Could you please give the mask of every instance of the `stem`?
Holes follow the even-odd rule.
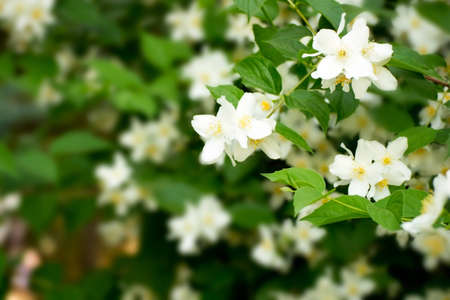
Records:
[[[274,26],[273,22],[269,16],[265,8],[264,7],[263,5],[261,8],[264,15],[267,20],[272,27]]]
[[[367,215],[367,212],[363,210],[348,204],[342,202],[335,199],[331,199],[331,201],[334,201],[348,208],[355,210],[355,211],[363,213],[365,215]]]
[[[333,189],[329,191],[324,195],[320,198],[322,199],[328,197],[328,196],[334,192],[335,192],[336,188],[333,188]]]
[[[314,29],[312,27],[309,22],[306,18],[292,1],[293,0],[287,0],[287,1],[289,4],[296,12],[305,23],[313,35],[316,35],[316,33]]]
[[[435,83],[443,86],[450,87],[450,84],[446,82],[430,76],[426,75],[424,75],[425,79],[426,79]]]
[[[297,84],[290,90],[286,93],[286,96],[288,96],[294,91],[310,76],[312,72],[316,69],[317,65],[314,65],[312,69],[304,76],[303,76]],[[278,104],[267,117],[267,118],[271,117],[274,113],[284,105],[285,101],[285,94],[281,95],[280,101]]]

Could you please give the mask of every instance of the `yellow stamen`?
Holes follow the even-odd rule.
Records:
[[[384,156],[383,163],[384,165],[388,165],[391,164],[392,161],[390,157],[386,156],[385,158]]]
[[[260,103],[261,108],[263,111],[267,111],[270,110],[272,106],[268,101],[265,100]]]
[[[357,178],[361,179],[364,175],[366,172],[364,168],[360,167],[357,167],[353,169],[354,173],[355,173]]]
[[[251,121],[251,117],[247,115],[243,117],[239,120],[239,126],[242,128],[248,128],[250,125]]]
[[[378,188],[383,189],[388,185],[388,180],[386,179],[382,179],[384,180],[379,181],[376,185]]]

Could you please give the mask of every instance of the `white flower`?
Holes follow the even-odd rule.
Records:
[[[314,245],[320,240],[321,240],[326,233],[324,229],[316,227],[307,221],[297,221],[294,226],[291,220],[286,220],[283,224],[281,230],[283,235],[292,240],[294,244],[294,250],[295,252],[306,256],[311,255],[314,249]]]
[[[199,300],[200,298],[200,294],[189,286],[188,284],[180,284],[174,287],[173,287],[170,293],[170,300]]]
[[[116,220],[112,220],[114,221],[105,222],[100,224],[98,228],[98,231],[100,235],[104,241],[108,246],[114,247],[116,246],[124,240],[126,235],[126,230],[123,222]]]
[[[168,223],[170,232],[169,234],[169,238],[179,240],[178,249],[180,253],[185,254],[193,254],[198,252],[198,248],[197,241],[199,239],[201,230],[200,225],[198,221],[198,215],[196,209],[192,204],[188,204],[184,215],[177,217],[171,218]]]
[[[18,193],[11,193],[2,197],[0,201],[0,216],[16,211],[19,207],[21,203],[21,195]]]
[[[303,294],[301,299],[308,300],[343,300],[340,294],[339,287],[333,280],[329,271],[329,269],[325,274],[318,278],[313,288],[309,289]]]
[[[311,74],[313,78],[330,79],[335,78],[342,73],[349,79],[367,77],[375,78],[372,65],[363,55],[362,51],[368,46],[369,30],[363,19],[356,20],[350,32],[341,39],[339,35],[343,28],[345,23],[344,14],[341,19],[341,23],[337,32],[329,29],[321,29],[316,35],[313,40],[313,48],[319,52],[314,55],[322,54],[326,56],[318,63],[317,70]]]
[[[246,149],[249,147],[248,140],[259,140],[268,137],[273,131],[275,127],[275,120],[266,117],[269,113],[268,107],[272,107],[272,100],[265,96],[261,98],[262,94],[256,93],[245,93],[241,98],[236,109],[223,97],[217,100],[221,106],[216,116],[210,115],[195,115],[192,121],[193,128],[205,141],[205,145],[200,156],[200,161],[205,164],[217,163],[223,159],[223,153],[227,152],[231,158],[232,145],[233,141],[238,142],[240,147]]]
[[[393,185],[398,186],[411,178],[411,170],[400,160],[408,147],[408,142],[406,137],[400,137],[389,143],[387,147],[385,147],[381,144],[375,141],[371,141],[371,150],[373,153],[373,157],[376,163],[380,165],[382,169],[382,180],[372,186],[368,196],[377,200],[384,198],[390,194],[388,185]]]
[[[114,188],[108,189],[103,191],[98,200],[99,205],[103,205],[110,204],[114,205],[115,209],[117,215],[122,216],[126,214],[131,206],[137,203],[139,199],[140,194],[139,193],[139,189],[134,185],[130,184],[130,185],[123,187]]]
[[[289,266],[288,262],[279,254],[274,236],[273,229],[265,225],[260,225],[258,231],[259,229],[260,240],[258,244],[252,249],[251,255],[254,260],[263,266],[276,269],[282,271],[287,270]]]
[[[206,196],[201,198],[198,206],[198,211],[201,233],[204,238],[210,242],[214,242],[219,239],[220,235],[223,231],[229,224],[231,220],[230,214],[224,209],[218,199],[213,196]]]
[[[344,269],[341,273],[342,281],[340,288],[341,293],[346,299],[351,300],[360,300],[372,292],[375,288],[375,283],[371,280],[363,277],[356,273],[349,270]]]
[[[211,97],[207,86],[214,86],[231,84],[237,76],[232,72],[233,64],[229,62],[227,58],[223,52],[217,50],[213,51],[205,49],[200,55],[193,58],[188,64],[183,67],[182,73],[184,77],[192,81],[189,91],[189,97],[194,100],[204,99],[208,99]]]
[[[95,171],[96,177],[100,180],[102,187],[107,190],[116,188],[123,184],[130,178],[131,174],[131,169],[122,154],[116,153],[114,157],[114,162],[112,166],[102,165],[98,166]]]
[[[45,108],[51,106],[58,104],[62,101],[62,95],[51,85],[49,81],[45,80],[44,80],[41,85],[38,92],[37,101],[38,106]]]
[[[425,268],[429,270],[435,269],[440,261],[450,264],[450,232],[443,228],[438,228],[422,232],[415,237],[412,244],[413,248],[425,255],[424,264]]]
[[[148,287],[139,284],[135,284],[131,286],[126,288],[121,297],[121,300],[137,300],[135,299],[144,300],[151,300],[155,299],[155,295],[153,293]]]
[[[432,129],[441,129],[445,127],[446,123],[444,120],[449,116],[449,111],[445,104],[450,100],[450,94],[447,87],[445,87],[443,92],[437,94],[437,101],[433,101],[429,100],[428,105],[421,110],[419,114],[420,124],[427,126],[430,124]]]
[[[277,133],[273,133],[267,137],[262,139],[257,140],[249,139],[247,148],[242,148],[239,143],[235,142],[232,144],[232,148],[231,152],[234,160],[238,162],[244,161],[252,154],[257,150],[261,150],[271,159],[285,159],[291,149],[292,143]]]
[[[185,10],[178,8],[171,12],[167,14],[166,18],[166,22],[170,25],[171,29],[171,37],[175,40],[179,40],[200,41],[204,38],[203,25],[203,21],[204,11],[200,9],[197,3],[193,2],[190,7]]]
[[[73,51],[69,46],[66,46],[56,53],[55,57],[58,64],[59,68],[61,74],[64,75],[71,71],[77,61],[77,59]]]
[[[181,216],[173,218],[169,220],[169,238],[179,240],[178,250],[183,254],[193,254],[199,251],[199,247],[198,242],[201,240],[213,243],[217,241],[224,230],[230,222],[231,218],[227,211],[223,209],[219,201],[214,196],[203,196],[197,205],[188,204],[185,213]]]
[[[343,144],[341,145],[350,155],[342,155],[340,154],[336,156],[334,161],[330,166],[330,172],[340,178],[342,180],[335,183],[335,186],[349,183],[348,195],[358,195],[364,197],[367,195],[370,185],[373,185],[382,180],[381,172],[383,168],[378,164],[372,164],[373,154],[371,150],[371,142],[361,139],[360,139],[354,156]]]
[[[206,142],[200,156],[200,161],[205,164],[212,164],[218,162],[223,156],[225,149],[225,144],[230,145],[234,137],[236,113],[232,104],[227,101],[223,96],[217,101],[221,106],[218,111],[217,116],[209,115],[195,115],[191,123],[193,128],[201,137]]]
[[[410,6],[400,5],[396,8],[397,16],[392,23],[392,34],[399,39],[406,37],[408,41],[413,47],[417,51],[421,54],[427,54],[435,52],[449,40],[448,35],[436,26],[425,19],[418,14],[414,7]]]
[[[287,192],[282,190],[283,185],[282,184],[269,181],[264,181],[263,184],[263,189],[271,194],[270,202],[270,206],[274,209],[278,208],[283,204],[285,200],[291,200],[292,198],[292,194],[291,192]]]
[[[430,194],[422,200],[422,207],[421,214],[413,219],[412,221],[403,223],[402,225],[403,229],[411,233],[412,234],[416,234],[423,231],[430,230],[433,226],[439,216],[440,216],[449,196],[450,196],[449,189],[450,175],[450,171],[447,171],[446,177],[440,174],[435,178],[433,182],[435,190],[435,195]]]
[[[249,20],[247,16],[243,14],[235,14],[233,15],[229,15],[228,20],[229,25],[225,36],[227,40],[233,41],[242,46],[245,42],[254,42],[253,25],[256,24],[261,24],[257,18],[253,17]]]

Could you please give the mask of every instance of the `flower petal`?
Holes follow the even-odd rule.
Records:
[[[369,29],[367,25],[365,20],[359,17],[354,23],[350,32],[349,32],[342,38],[342,42],[350,49],[352,49],[355,51],[361,51],[362,49],[367,47],[369,38]]]
[[[355,179],[351,181],[349,186],[348,189],[348,195],[358,195],[362,197],[365,197],[369,189],[369,185],[368,181],[364,180],[359,180]]]
[[[336,56],[325,56],[319,63],[316,71],[311,74],[312,77],[316,79],[318,78],[325,79],[325,80],[334,78],[338,76],[342,71],[344,66],[342,62],[338,60]]]
[[[406,137],[399,137],[393,141],[390,142],[387,147],[387,150],[391,157],[395,159],[399,159],[401,158],[408,147],[408,141]]]
[[[205,144],[201,153],[200,158],[201,163],[206,164],[210,164],[214,163],[222,156],[224,149],[224,140],[222,139],[212,138],[214,139],[209,139]]]
[[[365,57],[369,59],[371,62],[376,63],[382,65],[388,62],[392,56],[393,52],[392,45],[385,43],[382,44],[380,43],[371,42],[367,48],[366,47]]]
[[[375,85],[380,89],[386,91],[393,91],[397,89],[398,84],[397,80],[387,68],[379,66],[374,66],[374,71],[376,78],[374,82]]]
[[[353,78],[357,79],[363,77],[369,77],[375,79],[376,79],[374,72],[374,69],[371,63],[361,55],[359,54],[355,54],[357,55],[353,55],[346,60],[344,66],[344,72],[346,77],[349,78]]]
[[[343,155],[339,154],[335,158],[333,162],[329,167],[329,169],[330,173],[340,178],[345,180],[349,180],[352,178],[354,161],[353,160],[350,156]]]
[[[337,53],[340,47],[341,43],[341,41],[338,35],[335,31],[328,29],[321,29],[316,35],[313,40],[313,42],[312,47],[316,50],[326,55],[333,55]]]
[[[354,92],[355,96],[356,99],[360,99],[364,97],[366,95],[368,87],[371,85],[371,81],[369,79],[365,78],[358,78],[360,79],[356,79],[352,80],[352,88]]]
[[[271,119],[260,120],[254,119],[251,122],[251,126],[246,130],[248,137],[255,140],[262,139],[268,136],[272,133],[275,126],[275,121]]]

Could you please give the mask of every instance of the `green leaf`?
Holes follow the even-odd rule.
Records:
[[[278,5],[276,0],[234,0],[234,3],[239,10],[247,14],[249,18],[251,16],[256,16],[264,20],[269,21],[274,19],[278,14]]]
[[[229,211],[232,217],[233,223],[241,227],[250,229],[256,227],[260,224],[265,224],[272,223],[276,220],[271,210],[268,206],[260,204],[247,202],[249,203],[239,203],[234,205],[230,207]]]
[[[8,149],[5,144],[0,142],[0,172],[4,173],[10,176],[15,176],[17,173],[16,168],[16,164],[13,156]]]
[[[197,202],[200,198],[202,194],[198,189],[191,185],[187,183],[178,181],[174,181],[173,179],[161,179],[156,181],[153,187],[156,201],[157,201],[160,208],[171,213],[182,213],[185,209],[187,203],[193,203]]]
[[[325,190],[325,184],[324,180],[320,174],[313,170],[304,168],[287,168],[271,173],[261,174],[265,177],[274,182],[278,182],[289,185],[297,189],[303,186],[309,186],[314,188],[321,192]]]
[[[402,215],[403,207],[403,195],[400,193],[395,193],[390,196],[380,200],[376,203],[367,205],[367,210],[371,218],[376,222],[387,229],[393,231],[400,229],[400,224]]]
[[[303,138],[303,137],[293,130],[282,123],[281,122],[277,122],[276,126],[275,131],[293,143],[300,148],[301,148],[307,151],[312,152],[311,148],[308,144]]]
[[[57,200],[55,195],[46,194],[42,195],[43,194],[36,195],[36,194],[24,198],[21,204],[20,209],[20,214],[26,221],[30,226],[31,229],[36,233],[43,231],[49,223],[56,212],[57,208]]]
[[[4,282],[3,279],[6,270],[7,264],[7,256],[5,254],[3,249],[0,249],[0,282]]]
[[[276,65],[288,59],[296,60],[298,56],[299,51],[306,48],[300,41],[301,38],[311,34],[304,26],[290,24],[284,27],[269,27],[265,28],[254,24],[253,29],[255,36],[255,40],[259,47],[262,54],[266,57],[272,60]]]
[[[365,218],[369,217],[367,210],[368,200],[362,197],[358,196],[340,196],[342,197],[335,198],[324,204],[303,219],[312,223],[317,226],[353,219]]]
[[[336,1],[332,0],[306,0],[306,2],[310,4],[312,8],[321,13],[333,26],[336,30],[338,29],[341,17],[341,16],[344,12],[342,8]]]
[[[397,136],[402,136],[407,137],[408,141],[408,148],[404,155],[406,155],[419,149],[425,146],[434,141],[437,133],[434,129],[426,127],[413,127],[400,132]]]
[[[414,126],[414,122],[412,118],[407,111],[403,108],[399,108],[393,105],[387,105],[380,106],[373,109],[370,112],[377,123],[378,123],[384,127],[388,130],[392,132],[399,132],[406,129]]]
[[[316,202],[322,198],[322,193],[315,188],[309,186],[305,186],[296,190],[293,201],[295,215],[296,215],[305,207]]]
[[[286,103],[289,108],[296,108],[311,114],[317,119],[324,132],[326,132],[328,128],[329,116],[330,112],[329,107],[322,96],[317,93],[299,89],[297,89],[290,95],[286,97]]]
[[[147,61],[151,64],[161,69],[167,70],[172,67],[172,64],[177,60],[189,58],[192,54],[189,46],[183,43],[169,40],[156,36],[145,33],[142,33],[140,41],[140,45],[142,54]]]
[[[220,85],[214,87],[208,86],[208,88],[212,96],[216,99],[217,99],[223,96],[231,103],[232,103],[234,107],[237,107],[237,105],[241,97],[243,96],[244,92],[240,89],[232,85]]]
[[[428,196],[428,193],[424,191],[411,189],[406,189],[408,190],[402,190],[394,192],[392,195],[399,193],[403,194],[403,210],[402,217],[409,218],[413,218],[419,215],[421,211],[422,207],[422,202],[424,198]]]
[[[273,65],[269,60],[265,58],[260,56],[252,55],[239,62],[235,67],[235,70],[241,75],[242,79],[244,85],[255,88],[260,89],[271,94],[277,95],[281,92],[282,84],[280,75],[276,69]]]
[[[437,2],[421,2],[417,5],[417,9],[418,13],[433,23],[438,26],[448,34],[450,34],[450,5],[444,1],[440,2],[436,1]]]
[[[32,149],[18,154],[17,159],[18,168],[25,177],[23,178],[31,177],[38,180],[40,182],[51,183],[55,183],[58,179],[58,174],[57,167],[55,163],[51,157],[47,154],[36,149]]]
[[[126,88],[137,89],[143,89],[144,86],[140,76],[115,62],[109,60],[103,59],[98,59],[91,62],[91,64],[98,74],[101,80],[105,83],[116,87],[126,89]]]
[[[155,101],[147,94],[138,90],[122,90],[112,94],[110,97],[110,100],[117,109],[124,112],[137,113],[141,113],[149,117],[153,117],[156,112],[157,107]]]
[[[337,115],[337,123],[345,119],[354,113],[359,104],[359,100],[355,99],[353,93],[346,93],[341,90],[337,90],[332,93],[327,93],[327,98],[330,102],[330,106]]]
[[[60,154],[81,154],[99,151],[106,150],[111,148],[111,144],[107,141],[103,139],[98,137],[87,131],[70,131],[57,138],[51,143],[50,148],[50,152],[57,155]]]
[[[392,57],[388,64],[388,65],[408,70],[439,78],[440,78],[439,74],[434,71],[433,67],[429,65],[426,58],[421,55],[413,50],[407,47],[399,45],[394,45],[393,50],[394,52]]]

